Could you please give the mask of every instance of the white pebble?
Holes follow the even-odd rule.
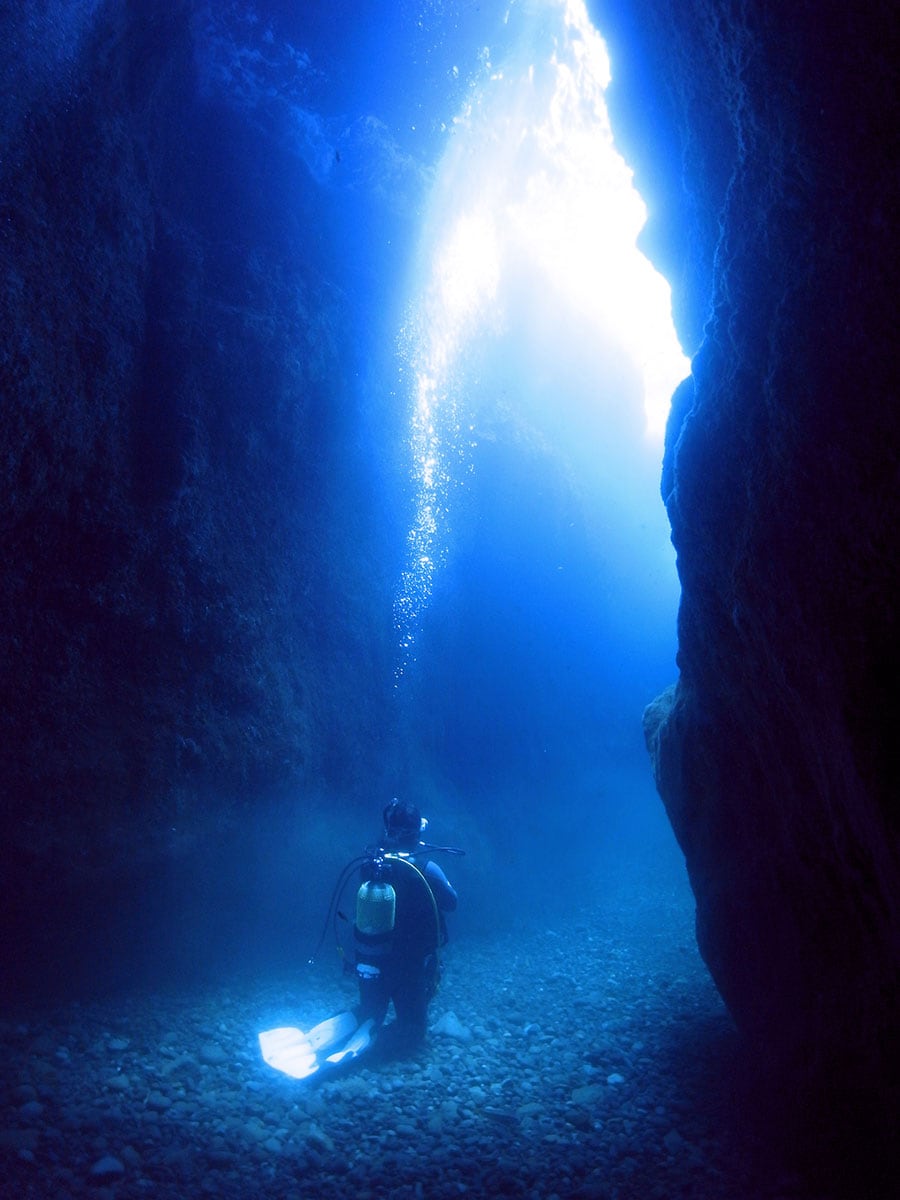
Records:
[[[461,1023],[453,1011],[449,1010],[437,1021],[433,1028],[433,1032],[461,1041],[470,1041],[472,1036],[470,1030]]]

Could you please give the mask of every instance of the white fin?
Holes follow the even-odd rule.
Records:
[[[374,1020],[370,1018],[360,1026],[355,1034],[343,1049],[327,1057],[328,1062],[335,1065],[358,1056],[368,1047],[372,1039],[372,1031],[374,1024]]]
[[[357,1028],[357,1019],[351,1011],[344,1011],[316,1025],[306,1036],[308,1042],[315,1054],[322,1054],[334,1048],[353,1034]]]
[[[259,1033],[258,1037],[263,1058],[270,1066],[293,1078],[304,1079],[319,1069],[314,1050],[302,1030],[290,1027],[281,1027],[276,1029]]]

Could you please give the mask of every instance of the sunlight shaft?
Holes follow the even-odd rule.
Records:
[[[457,460],[465,451],[459,416],[460,390],[467,354],[474,344],[517,325],[541,333],[570,316],[600,344],[617,346],[630,363],[642,393],[646,436],[662,437],[672,392],[690,370],[673,328],[670,287],[635,246],[647,215],[629,169],[614,147],[604,95],[611,76],[608,53],[581,0],[538,0],[522,8],[523,24],[500,69],[489,67],[454,122],[452,136],[438,170],[425,223],[416,293],[405,335],[407,360],[414,380],[411,444],[417,499],[416,517],[409,536],[409,561],[397,601],[396,621],[404,650],[409,651],[446,545],[445,519]],[[597,396],[610,388],[607,380],[597,376]],[[547,403],[566,403],[555,389]]]

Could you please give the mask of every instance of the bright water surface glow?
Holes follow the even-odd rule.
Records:
[[[670,286],[635,246],[646,219],[646,208],[633,185],[631,172],[614,147],[604,95],[612,74],[607,49],[580,0],[536,0],[518,10],[523,27],[501,65],[491,63],[489,50],[483,51],[483,69],[462,112],[455,118],[449,143],[438,168],[428,206],[404,349],[412,404],[411,446],[417,495],[415,520],[409,535],[409,557],[394,611],[403,656],[397,679],[413,659],[416,634],[444,554],[451,488],[465,472],[465,456],[473,435],[469,419],[472,381],[465,378],[473,347],[502,334],[511,309],[521,304],[523,288],[533,309],[544,312],[548,326],[568,311],[588,333],[623,350],[642,380],[646,436],[660,447],[673,390],[691,369],[673,330]]]

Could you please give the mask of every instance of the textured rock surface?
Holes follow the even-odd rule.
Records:
[[[267,129],[246,92],[217,90],[215,34],[192,21],[192,3],[161,6],[51,5],[28,19],[4,15],[0,312],[3,421],[0,436],[3,585],[0,589],[0,761],[4,904],[28,913],[36,892],[120,867],[128,874],[228,825],[232,815],[268,796],[337,785],[350,794],[371,778],[372,763],[359,761],[358,746],[378,744],[390,675],[381,659],[390,633],[390,569],[372,553],[371,465],[347,439],[343,414],[356,320],[334,274],[326,271],[330,219],[302,161],[285,150],[273,116]]]
[[[667,205],[648,242],[671,267],[682,333],[697,346],[692,383],[682,387],[670,421],[663,481],[682,583],[678,685],[646,710],[645,727],[662,797],[683,850],[696,897],[698,945],[732,1013],[808,1116],[842,1098],[833,1136],[876,1113],[888,1129],[897,1112],[897,1025],[900,1008],[900,860],[898,856],[897,627],[900,430],[895,340],[897,162],[896,18],[889,6],[657,4],[597,6],[599,23],[609,31],[621,82],[615,103],[643,191]]]

